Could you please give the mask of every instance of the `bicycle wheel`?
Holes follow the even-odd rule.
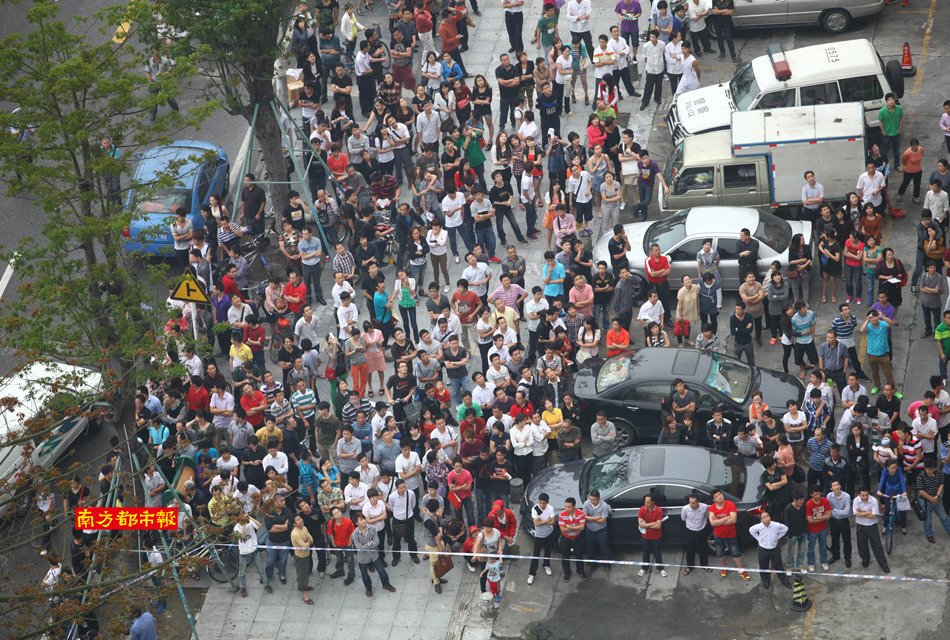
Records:
[[[237,575],[239,559],[236,553],[230,548],[223,548],[211,553],[211,563],[207,568],[209,576],[215,581],[221,583],[227,583],[235,579]],[[215,560],[215,554],[217,557],[217,563]]]
[[[894,531],[893,526],[889,524],[885,529],[885,549],[887,554],[890,555],[892,550],[893,545],[893,541]]]
[[[381,64],[384,70],[390,70],[392,62],[389,47],[381,40],[380,40],[383,50],[383,60]]]
[[[279,353],[283,343],[283,338],[280,332],[275,332],[271,339],[269,350],[270,359],[273,364],[277,364],[279,360]]]

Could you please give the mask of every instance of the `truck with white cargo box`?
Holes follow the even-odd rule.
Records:
[[[667,116],[667,124],[675,144],[689,136],[729,128],[731,113],[823,104],[859,103],[863,105],[865,119],[872,132],[877,129],[877,114],[885,104],[885,96],[892,92],[900,99],[904,92],[904,79],[899,61],[891,59],[885,63],[872,44],[865,38],[805,47],[786,51],[777,46],[769,47],[769,53],[755,58],[741,67],[730,81],[688,91],[674,98]]]
[[[739,112],[732,113],[731,128],[689,137],[677,144],[664,170],[664,176],[670,188],[669,193],[660,192],[660,207],[664,210],[678,210],[696,206],[739,206],[770,207],[783,217],[794,217],[799,213],[805,171],[814,171],[830,202],[844,202],[864,168],[866,154],[863,109],[859,103],[848,103]]]

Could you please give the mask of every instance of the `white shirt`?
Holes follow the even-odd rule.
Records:
[[[366,500],[361,510],[366,519],[378,517],[386,512],[386,503],[382,500],[378,500],[375,508],[370,501]],[[368,524],[367,526],[377,531],[381,531],[385,526],[385,520],[380,520],[382,521],[372,524]]]
[[[210,398],[209,405],[210,409],[221,409],[229,411],[233,411],[234,407],[234,398],[229,392],[225,391],[220,397],[217,393],[212,393]],[[213,416],[212,421],[217,429],[226,429],[232,421],[233,417],[217,414]]]
[[[537,331],[539,324],[541,320],[542,312],[548,309],[549,305],[547,301],[543,296],[538,302],[532,297],[525,301],[524,306],[525,313],[528,318],[527,325],[529,331]],[[534,313],[539,316],[535,319],[531,319],[529,315],[530,313]]]
[[[334,284],[331,290],[331,295],[333,299],[335,306],[338,307],[342,306],[342,301],[340,298],[340,293],[346,292],[350,294],[352,300],[355,295],[355,291],[352,286],[348,281],[344,280],[342,285],[340,284]]]
[[[855,514],[859,511],[872,512],[873,518],[855,516],[855,521],[857,525],[873,526],[877,524],[880,511],[878,501],[876,497],[869,495],[866,502],[862,500],[860,495],[853,500],[853,511]]]
[[[181,358],[181,362],[188,370],[190,376],[203,376],[203,365],[200,358],[196,354],[189,358]]]
[[[241,501],[243,505],[244,513],[250,513],[254,508],[253,496],[260,494],[260,490],[255,486],[249,483],[247,492],[243,493],[239,491],[235,491],[232,496],[234,498]]]
[[[494,384],[486,378],[486,382],[485,385],[474,385],[472,389],[472,396],[473,402],[483,406],[491,402],[494,398]]]
[[[445,431],[440,431],[439,427],[431,431],[430,438],[435,438],[439,440],[441,444],[441,452],[444,452],[446,457],[450,460],[455,457],[457,448],[457,432],[451,427],[446,425]],[[397,472],[398,470],[398,461],[397,463]]]
[[[402,473],[406,472],[410,472],[421,466],[420,458],[416,452],[410,451],[409,459],[402,453],[395,459],[395,470],[397,477],[402,478]],[[405,479],[405,485],[408,491],[413,492],[421,486],[421,475],[416,475]],[[390,496],[391,501],[394,496]]]
[[[930,435],[937,435],[937,422],[932,417],[928,415],[928,419],[926,423],[921,423],[920,417],[915,418],[912,423],[912,433],[920,439],[921,444],[921,448],[924,453],[932,453],[935,449],[936,440],[919,437],[923,434]]]
[[[563,55],[557,58],[555,66],[555,82],[562,85],[566,84],[566,79],[572,74],[572,58],[568,52],[566,59]],[[569,5],[575,5],[576,3],[572,1]]]
[[[703,31],[706,27],[706,19],[710,8],[706,0],[690,0],[687,4],[687,9],[689,20],[689,29],[691,33]],[[699,16],[705,12],[707,15]]]
[[[940,222],[944,220],[950,207],[950,198],[946,192],[942,190],[935,194],[932,190],[928,190],[925,196],[923,206],[925,208],[931,210],[934,219]]]
[[[355,487],[349,481],[343,491],[345,501],[349,509],[358,511],[362,510],[363,506],[367,502],[367,498],[366,494],[369,487],[360,481]],[[359,500],[355,505],[351,502],[354,500]]]
[[[645,320],[648,322],[654,322],[661,323],[664,311],[662,303],[658,299],[655,304],[651,304],[649,300],[648,300],[641,305],[637,318],[639,320]]]
[[[350,336],[350,331],[352,327],[358,325],[350,325],[349,321],[358,319],[359,312],[352,300],[348,306],[340,306],[337,310],[337,316],[339,327],[339,331],[338,336],[341,341],[348,339]]]
[[[149,493],[160,486],[164,483],[162,476],[156,472],[149,477],[146,473],[145,477],[144,475],[146,488]],[[152,507],[161,506],[162,502],[162,494],[160,493],[154,496],[148,495],[145,496],[145,506]]]
[[[689,530],[694,531],[702,531],[708,524],[708,505],[699,501],[697,508],[693,509],[689,504],[683,506],[681,513],[681,518]]]
[[[289,464],[287,455],[281,451],[277,451],[276,456],[266,455],[263,461],[263,467],[266,474],[266,469],[269,467],[274,467],[278,474],[286,475],[289,469]]]
[[[538,457],[546,455],[547,449],[547,436],[551,431],[548,425],[542,420],[537,424],[531,422],[531,428],[534,434],[533,453],[534,456]]]
[[[690,90],[696,89],[700,87],[700,82],[693,64],[696,60],[695,56],[690,54],[688,58],[684,58],[683,63],[683,71],[680,83],[678,85],[676,94],[680,94]]]
[[[408,128],[404,123],[397,122],[395,126],[391,127],[387,127],[393,140],[406,138],[410,138]],[[394,143],[394,149],[400,149],[405,148],[408,143]]]
[[[590,173],[582,169],[577,177],[572,175],[567,181],[565,187],[565,191],[569,194],[573,195],[576,203],[585,203],[590,202],[593,198],[592,177]]]
[[[519,127],[517,132],[518,136],[524,139],[530,137],[537,140],[539,137],[540,130],[536,122],[524,120]]]
[[[468,280],[469,284],[469,289],[478,296],[481,297],[486,295],[488,283],[486,282],[477,285],[472,283],[483,281],[492,274],[489,267],[484,263],[476,261],[475,266],[467,266],[462,273],[462,277]]]
[[[444,228],[437,234],[431,229],[426,233],[426,241],[430,249],[431,255],[436,256],[446,255],[447,251],[447,243],[448,233]],[[445,211],[445,199],[443,199],[443,211]]]
[[[358,76],[364,75],[371,71],[370,54],[359,50],[354,60],[354,74]]]
[[[939,410],[945,409],[946,407],[950,406],[950,395],[946,390],[942,390],[937,395],[934,402],[934,406]],[[950,423],[950,413],[942,414],[937,420],[938,430]]]
[[[593,61],[595,65],[602,62],[608,61],[612,63],[606,65],[594,67],[594,74],[596,79],[601,79],[606,75],[611,74],[615,66],[615,62],[613,53],[609,46],[609,40],[606,48],[602,48],[599,44],[594,47],[593,56]]]
[[[510,13],[522,13],[523,11],[523,1],[521,5],[510,7],[505,7],[505,12]]]
[[[592,5],[590,0],[579,0],[581,1],[570,0],[567,4],[567,14],[570,20],[570,31],[577,33],[590,31],[590,22],[589,18],[592,13]],[[586,16],[582,20],[578,16]]]
[[[667,73],[677,75],[682,74],[683,70],[682,64],[683,62],[682,45],[681,41],[677,43],[669,42],[664,46],[664,55],[666,63],[666,67]],[[648,58],[647,73],[652,73],[649,69],[649,55]],[[644,47],[649,46],[649,41]]]
[[[615,63],[614,68],[619,70],[624,69],[628,66],[627,58],[630,48],[626,41],[622,38],[618,37],[617,39],[609,38],[607,46],[610,51],[615,54]]]
[[[444,228],[452,228],[461,226],[463,219],[463,212],[466,201],[464,195],[457,192],[454,198],[447,194],[442,201],[442,206],[443,216],[445,221]],[[431,232],[431,230],[427,235],[427,241]]]
[[[248,555],[256,552],[258,547],[257,526],[250,520],[247,524],[243,525],[239,523],[234,526],[234,531],[237,535],[239,551],[240,555]]]
[[[526,427],[521,428],[512,428],[509,433],[514,454],[524,456],[532,453],[533,437],[532,431]]]
[[[503,426],[505,434],[506,433],[510,432],[514,423],[514,418],[507,414],[502,414],[501,418],[495,418],[493,415],[486,420],[486,430],[490,433],[496,423],[500,422]]]
[[[881,193],[872,193],[883,186],[885,182],[885,176],[879,171],[875,171],[875,175],[871,178],[865,170],[859,177],[855,188],[862,191],[862,204],[870,202],[876,207],[882,205],[883,197]]]
[[[780,539],[788,532],[788,527],[781,523],[773,521],[767,526],[760,522],[749,529],[750,533],[758,542],[760,547],[764,549],[774,549],[778,546]]]
[[[535,505],[531,510],[531,515],[532,519],[548,520],[556,516],[552,504],[548,503],[544,509],[540,509],[540,505]],[[535,525],[534,532],[534,537],[539,538],[546,538],[552,534],[554,530],[554,524],[546,524],[544,525]]]

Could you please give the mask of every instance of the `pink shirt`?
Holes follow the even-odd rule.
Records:
[[[571,287],[569,294],[569,301],[575,303],[576,309],[580,312],[591,308],[593,304],[593,290],[591,284],[585,284],[583,289],[579,291],[576,287]],[[583,305],[577,304],[577,300],[589,300],[589,302]]]

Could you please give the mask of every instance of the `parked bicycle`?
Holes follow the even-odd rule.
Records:
[[[381,64],[384,70],[390,69],[391,65],[391,57],[389,48],[384,41],[381,28],[378,23],[374,23],[371,28],[366,31],[371,31],[376,33],[379,45],[383,48],[383,53],[380,57],[383,59]],[[342,62],[348,71],[352,73],[355,65],[355,47],[347,43],[344,48],[344,52],[341,57]],[[365,38],[365,31],[358,36],[360,40]]]

